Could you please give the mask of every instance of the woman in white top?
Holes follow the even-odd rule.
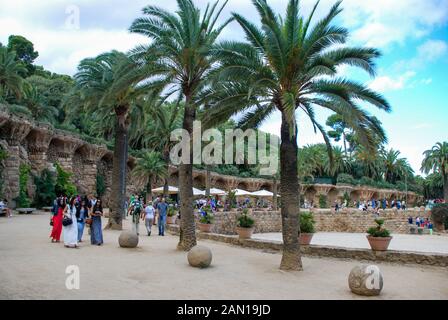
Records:
[[[155,211],[151,201],[149,201],[149,202],[145,208],[145,224],[147,231],[149,237],[151,234],[151,230],[153,223],[154,219],[154,215]]]
[[[75,202],[76,198],[72,197],[68,206],[65,207],[64,214],[63,212],[64,216],[72,219],[72,223],[69,225],[63,227],[64,245],[69,248],[78,248],[78,232]]]

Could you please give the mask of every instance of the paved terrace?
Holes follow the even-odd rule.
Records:
[[[392,250],[425,253],[437,253],[448,254],[448,235],[420,235],[392,234],[393,238],[388,249]],[[369,249],[370,247],[365,234],[361,233],[347,233],[325,232],[319,232],[314,235],[311,243],[312,245],[333,246],[346,248],[363,249]],[[282,233],[263,233],[253,235],[253,238],[259,240],[267,240],[282,243]]]

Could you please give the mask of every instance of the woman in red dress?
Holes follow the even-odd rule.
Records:
[[[60,242],[60,238],[62,230],[63,211],[66,205],[65,199],[62,198],[58,199],[57,212],[52,218],[53,224],[53,226],[52,231],[50,236],[51,240],[51,242]]]

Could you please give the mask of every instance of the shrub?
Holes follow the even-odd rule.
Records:
[[[322,208],[328,208],[327,200],[327,196],[323,195],[319,195],[319,207]]]
[[[214,220],[214,216],[210,209],[208,208],[204,208],[204,213],[201,215],[200,219],[200,223],[205,224],[213,224]]]
[[[238,226],[242,228],[252,228],[255,222],[252,218],[248,216],[248,209],[244,209],[242,213],[243,214],[238,217],[237,222]]]
[[[98,197],[102,197],[105,194],[106,190],[106,186],[105,181],[103,176],[99,174],[97,174],[96,179],[96,192]]]
[[[169,205],[167,212],[167,216],[172,217],[176,215],[176,211],[173,205]]]
[[[384,221],[383,219],[375,219],[375,223],[378,225],[376,227],[372,227],[367,230],[367,232],[370,236],[375,237],[389,237],[390,235],[390,231],[384,228],[383,229]]]
[[[432,219],[435,223],[444,224],[445,229],[448,229],[448,203],[441,203],[439,204],[435,204],[432,209],[431,212],[431,217]]]
[[[353,177],[353,176],[349,174],[342,173],[338,175],[337,179],[337,183],[343,184],[356,185],[356,181]]]
[[[31,201],[28,197],[27,189],[27,185],[31,168],[29,165],[24,164],[20,164],[19,169],[19,196],[14,200],[17,202],[17,206],[23,208],[30,207],[31,203]]]
[[[315,221],[313,216],[311,212],[304,212],[299,215],[300,228],[300,232],[305,233],[315,233]]]
[[[56,197],[55,190],[55,184],[54,175],[48,169],[44,169],[41,174],[41,176],[34,176],[34,183],[36,187],[36,191],[33,205],[39,208],[46,206],[50,206]]]
[[[73,174],[65,171],[57,162],[56,165],[56,169],[57,175],[56,182],[55,191],[57,195],[64,195],[68,197],[76,196],[77,192],[77,188],[76,187],[70,180]]]
[[[376,183],[372,178],[364,176],[365,177],[362,177],[359,181],[359,185],[373,186],[374,188],[376,185]]]

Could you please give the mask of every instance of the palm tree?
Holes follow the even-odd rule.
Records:
[[[151,151],[143,154],[142,158],[139,159],[132,173],[138,184],[146,186],[147,200],[152,200],[152,195],[153,183],[158,179],[166,179],[168,173],[164,159],[162,157],[161,153],[153,151]]]
[[[364,48],[331,47],[335,44],[345,44],[349,32],[344,28],[331,25],[333,20],[341,11],[339,1],[334,5],[328,14],[315,24],[311,24],[317,3],[309,17],[305,19],[299,13],[299,0],[289,0],[285,18],[281,19],[264,0],[252,0],[260,17],[261,29],[237,13],[232,14],[245,32],[248,43],[226,42],[214,48],[222,63],[216,74],[218,80],[209,91],[215,106],[207,115],[210,122],[216,122],[241,112],[247,114],[244,118],[252,126],[257,126],[275,111],[279,111],[282,117],[281,132],[280,162],[282,205],[283,254],[280,268],[284,270],[302,270],[298,239],[299,197],[298,193],[299,187],[297,167],[297,131],[296,111],[300,110],[308,116],[315,128],[321,132],[328,146],[330,145],[329,139],[322,125],[317,122],[315,116],[315,107],[321,107],[341,115],[344,122],[359,135],[361,143],[372,148],[375,133],[385,138],[384,132],[366,111],[359,107],[357,101],[366,101],[381,109],[388,111],[390,107],[384,98],[361,84],[345,79],[336,77],[338,66],[349,65],[362,68],[371,75],[375,74],[374,59],[381,55],[375,48]]]
[[[130,123],[130,113],[135,105],[135,100],[149,90],[139,83],[147,76],[147,70],[125,54],[117,51],[113,51],[109,53],[102,54],[95,58],[89,58],[81,61],[75,78],[76,82],[75,91],[72,95],[81,101],[85,109],[93,113],[106,115],[115,114],[114,125],[115,142],[114,147],[112,185],[111,212],[107,228],[121,230],[126,188],[126,167],[128,155],[128,131]]]
[[[432,171],[435,173],[440,173],[442,178],[443,188],[443,193],[445,202],[448,202],[448,142],[437,142],[430,150],[426,150],[423,154],[424,158],[422,165],[421,171],[427,174]]]
[[[332,160],[331,162],[329,157],[325,157],[324,167],[327,174],[333,177],[338,177],[336,176],[340,173],[345,173],[350,172],[351,167],[351,163],[348,160],[346,153],[341,148],[341,147],[336,146],[338,147],[333,147],[333,162]]]
[[[384,173],[384,179],[388,182],[393,183],[393,184],[402,179],[406,177],[413,176],[413,170],[409,164],[407,158],[400,158],[400,151],[392,149],[388,151],[382,151],[382,158]]]
[[[145,136],[145,145],[161,152],[163,160],[165,163],[167,173],[168,171],[170,160],[170,151],[175,142],[171,141],[170,136],[174,130],[180,128],[182,124],[181,119],[183,109],[181,103],[167,104],[159,103],[153,104],[148,104],[147,111],[152,117],[151,125],[146,127]],[[168,175],[164,179],[164,197],[168,198]]]
[[[134,51],[135,56],[145,61],[151,66],[151,71],[147,73],[155,80],[151,83],[156,89],[167,88],[170,94],[181,94],[184,104],[183,127],[191,136],[193,129],[193,123],[196,117],[196,113],[201,104],[201,98],[203,90],[208,84],[208,76],[216,63],[216,58],[211,50],[220,33],[231,20],[226,21],[221,25],[217,27],[217,21],[227,1],[219,8],[217,0],[212,6],[208,5],[203,15],[191,0],[177,0],[178,10],[174,15],[160,8],[153,6],[144,7],[143,12],[146,16],[135,20],[130,28],[131,32],[142,34],[153,40],[150,45],[137,47]],[[181,163],[179,167],[180,207],[182,214],[180,233],[179,249],[188,251],[196,244],[195,225],[193,211],[193,205],[192,150],[190,150],[190,163]]]
[[[6,47],[0,47],[0,100],[6,100],[7,96],[10,94],[14,95],[16,98],[20,99],[23,93],[23,89],[24,79],[19,75],[26,71],[25,66],[16,60],[16,54],[13,50],[12,52],[8,51]]]
[[[23,88],[24,98],[22,99],[27,108],[32,112],[33,118],[39,121],[43,121],[51,124],[55,122],[55,120],[59,113],[58,109],[52,106],[46,104],[43,98],[35,87],[31,85],[24,85]]]

